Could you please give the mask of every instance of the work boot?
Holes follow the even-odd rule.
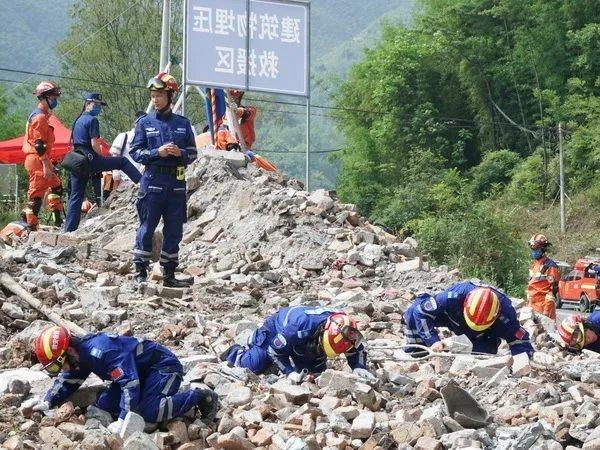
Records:
[[[196,410],[201,414],[201,418],[208,421],[212,421],[215,417],[219,410],[220,404],[218,396],[213,390],[209,389],[194,389],[199,394],[199,398],[195,406]]]
[[[187,280],[180,280],[175,277],[175,269],[170,269],[164,268],[163,279],[163,285],[167,287],[180,288],[186,288],[191,286],[194,282]]]
[[[54,226],[59,227],[59,228],[62,226],[63,222],[62,215],[60,211],[53,211],[52,213],[52,217],[54,222]]]
[[[136,272],[134,276],[134,281],[136,284],[140,284],[146,282],[147,280],[147,268],[143,265],[137,265],[136,263]]]

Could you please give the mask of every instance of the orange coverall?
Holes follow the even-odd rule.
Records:
[[[53,127],[49,124],[49,115],[37,109],[30,117],[27,123],[26,130],[26,137],[23,146],[23,151],[26,155],[24,166],[28,173],[29,180],[28,197],[28,207],[33,211],[33,217],[28,216],[28,224],[35,228],[37,225],[37,218],[41,206],[42,200],[49,188],[53,191],[48,197],[48,206],[50,211],[55,212],[62,211],[63,207],[60,197],[62,193],[61,180],[54,170],[51,162],[52,148],[55,140]],[[42,140],[46,146],[46,152],[40,157],[35,148],[35,144],[37,140]],[[44,164],[48,164],[51,171],[51,176],[45,179],[43,170]]]
[[[529,272],[529,282],[526,291],[528,305],[532,307],[534,311],[545,315],[552,319],[556,319],[556,311],[555,294],[557,293],[560,274],[557,266],[555,262],[549,258],[545,257],[538,260],[534,260]]]

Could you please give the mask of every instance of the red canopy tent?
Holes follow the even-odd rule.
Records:
[[[55,141],[52,152],[52,160],[56,163],[62,161],[63,157],[71,149],[71,130],[63,125],[55,115],[50,115],[50,124],[54,127]],[[22,149],[25,135],[4,141],[0,141],[0,163],[5,164],[23,164],[26,156]],[[103,139],[101,142],[101,150],[103,155],[109,155],[109,146]]]

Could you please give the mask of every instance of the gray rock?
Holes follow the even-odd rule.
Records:
[[[351,432],[352,439],[353,438],[365,439],[370,437],[372,433],[375,426],[375,414],[369,411],[364,411],[357,416],[352,423]]]
[[[111,322],[111,318],[109,314],[104,310],[96,310],[91,313],[91,320],[95,327],[101,330],[109,326]]]
[[[129,450],[160,450],[158,446],[152,439],[150,436],[142,431],[137,431],[125,440],[123,448]]]
[[[26,396],[30,393],[31,389],[31,385],[27,380],[17,379],[13,379],[8,382],[7,392],[24,396]]]
[[[113,421],[112,417],[110,413],[92,405],[87,408],[85,415],[86,420],[96,420],[105,427],[106,427]]]
[[[130,410],[125,417],[123,425],[121,429],[120,435],[122,439],[126,440],[137,432],[143,432],[145,427],[145,422],[143,418],[139,415],[131,411]]]
[[[1,310],[7,315],[13,319],[22,319],[24,318],[24,314],[22,309],[17,305],[9,302],[4,302],[2,305]]]
[[[116,305],[116,301],[119,293],[119,287],[115,286],[104,286],[102,287],[95,287],[88,289],[83,289],[81,292],[80,299],[82,307],[87,314],[92,314],[93,312],[107,309],[111,306]]]

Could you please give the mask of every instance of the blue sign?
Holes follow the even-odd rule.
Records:
[[[186,10],[185,51],[185,78],[187,84],[270,92],[308,96],[309,51],[309,4],[304,2],[284,0],[250,0],[249,16],[247,10],[247,0],[187,0]]]

